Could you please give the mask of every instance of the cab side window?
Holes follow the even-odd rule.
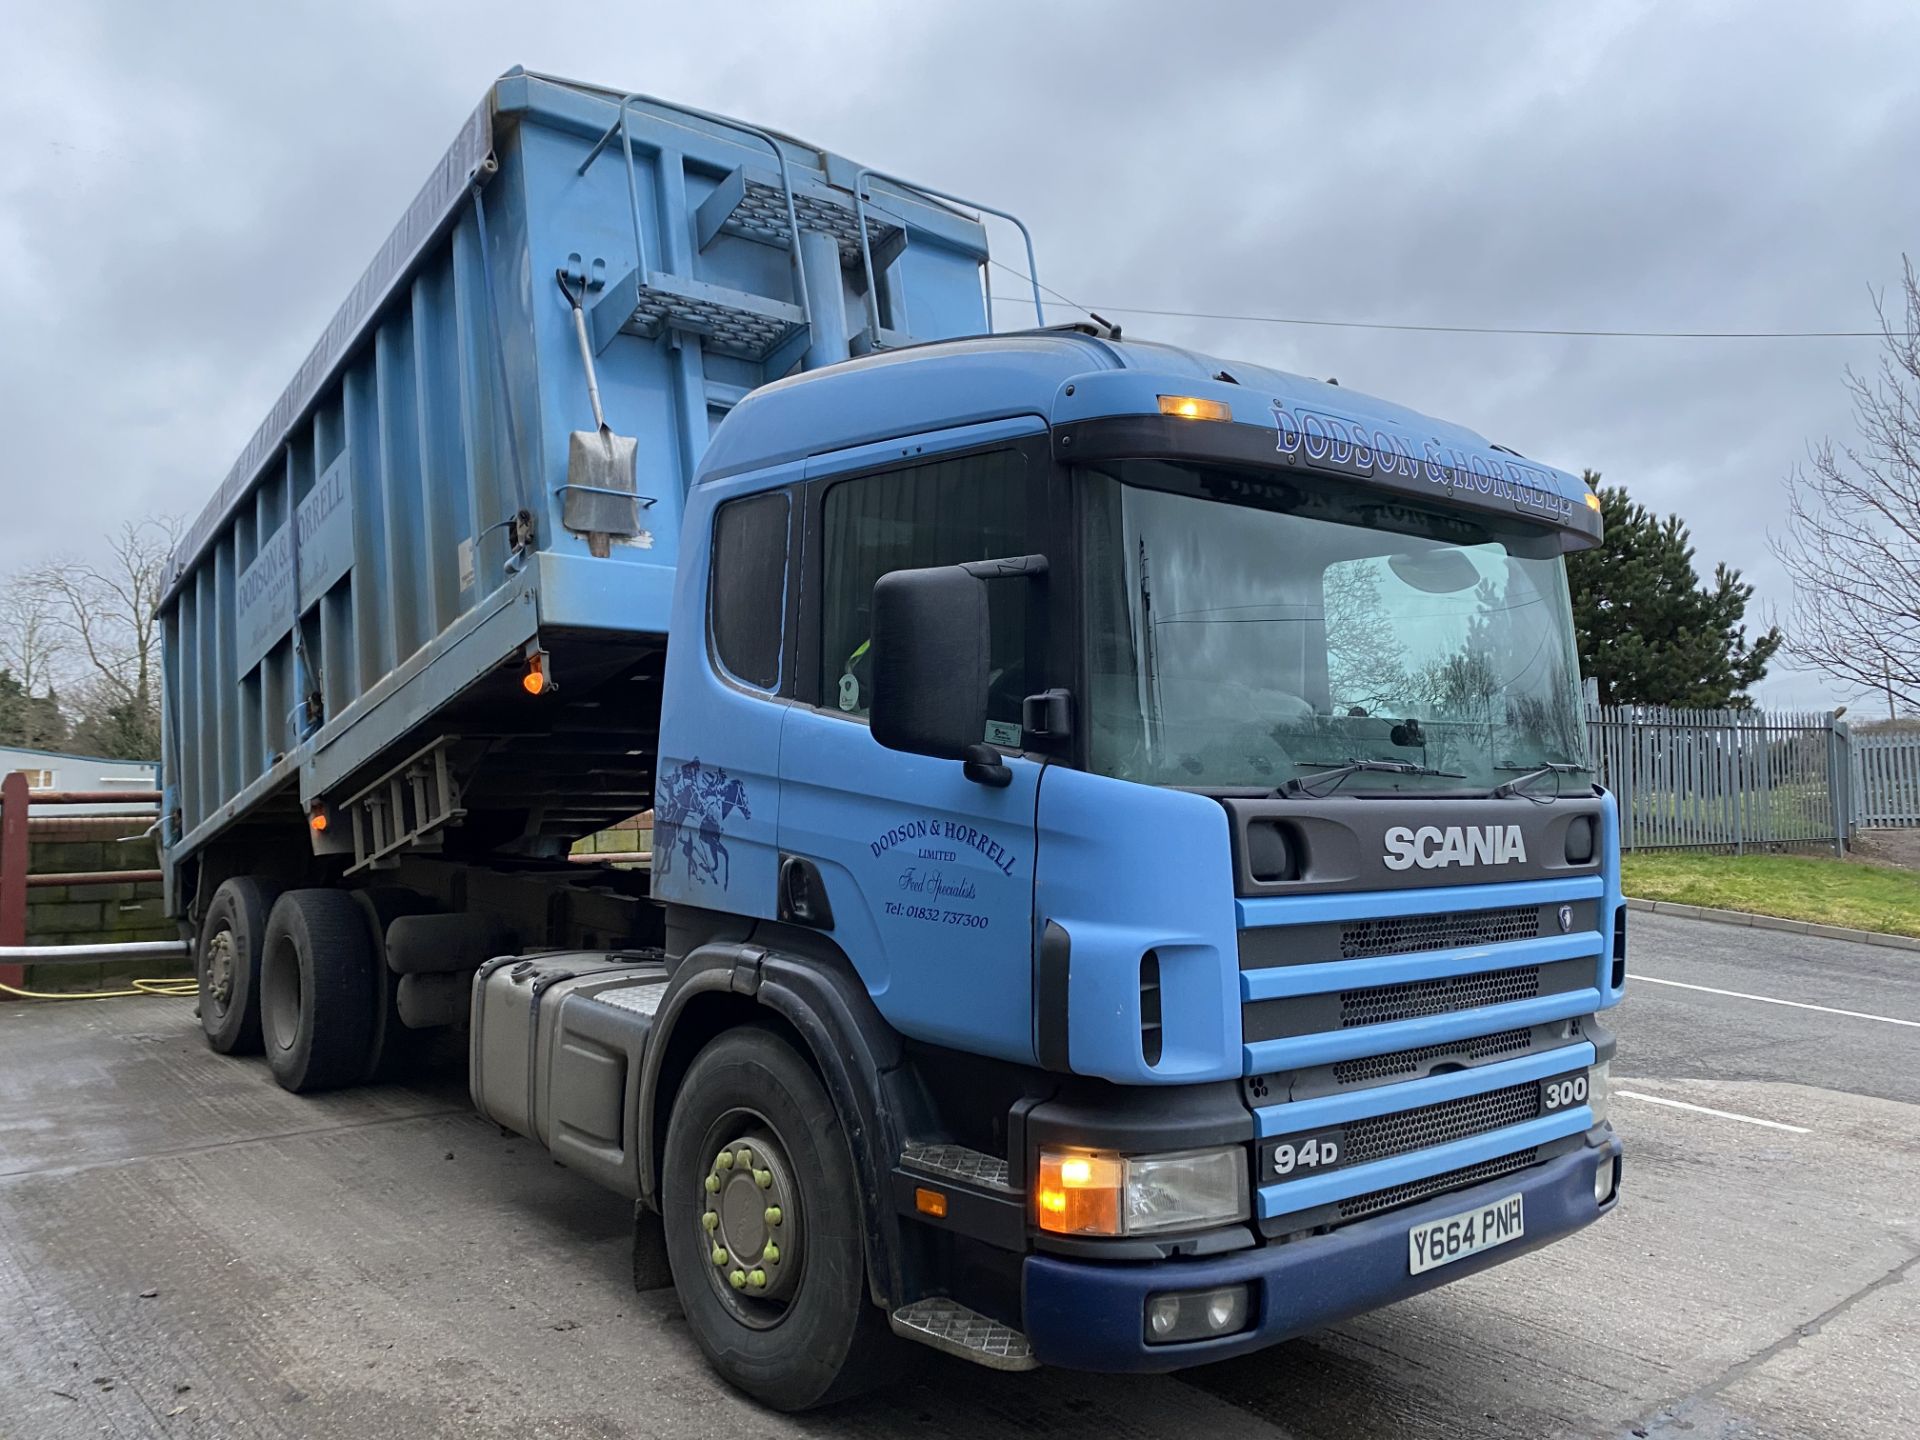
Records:
[[[822,510],[820,702],[825,708],[865,717],[871,701],[870,610],[875,581],[890,571],[1034,553],[1025,458],[1006,449],[843,480],[827,490]],[[1026,656],[1031,585],[999,581],[988,586],[991,623],[989,737],[1006,744],[1018,744],[1022,700],[1029,691]]]
[[[748,685],[771,691],[780,687],[784,628],[791,503],[786,492],[773,492],[727,501],[715,513],[710,573],[709,612],[711,653],[730,676]]]

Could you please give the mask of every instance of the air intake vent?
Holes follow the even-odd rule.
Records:
[[[1142,1053],[1145,1063],[1150,1067],[1157,1066],[1163,1054],[1161,971],[1159,958],[1156,951],[1148,951],[1142,958],[1140,969],[1140,1005]]]
[[[1338,1213],[1341,1220],[1352,1220],[1513,1173],[1535,1163],[1539,1152],[1530,1148],[1513,1154],[1396,1186],[1348,1198],[1339,1202]]]
[[[1340,942],[1342,959],[1355,959],[1533,939],[1540,934],[1540,908],[1532,905],[1476,911],[1354,921],[1342,927]]]
[[[1340,997],[1341,1027],[1346,1029],[1454,1012],[1533,998],[1539,994],[1540,972],[1538,965],[1520,968],[1408,982],[1342,992]]]
[[[1433,1062],[1444,1059],[1455,1059],[1472,1062],[1525,1052],[1530,1048],[1531,1032],[1526,1029],[1515,1029],[1466,1041],[1416,1048],[1337,1063],[1333,1068],[1334,1082],[1344,1086],[1420,1074]]]

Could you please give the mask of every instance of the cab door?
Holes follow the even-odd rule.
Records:
[[[1049,684],[1053,603],[1045,581],[994,581],[989,588],[992,674],[985,741],[1001,748],[1013,780],[999,789],[965,779],[960,763],[883,749],[866,724],[872,679],[866,663],[872,588],[881,575],[895,570],[1045,552],[1056,528],[1051,459],[1042,424],[1036,419],[972,427],[810,462],[806,490],[807,524],[794,704],[787,711],[780,753],[780,850],[816,866],[830,903],[832,932],[890,1024],[917,1038],[1020,1061],[1032,1060],[1032,917],[1035,805],[1043,757],[1028,752],[1021,726],[1021,700]]]
[[[792,648],[802,489],[798,465],[697,487],[690,496],[675,598],[674,640],[669,649],[655,789],[652,894],[662,900],[744,917],[775,918],[778,863],[778,758],[783,718],[793,689]]]

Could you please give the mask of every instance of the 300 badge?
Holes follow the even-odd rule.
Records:
[[[1589,1097],[1590,1087],[1588,1075],[1583,1071],[1543,1081],[1541,1089],[1541,1113],[1551,1113],[1586,1103]]]

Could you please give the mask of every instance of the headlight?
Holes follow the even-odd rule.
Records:
[[[1135,1157],[1048,1150],[1040,1152],[1035,1217],[1041,1230],[1064,1235],[1144,1235],[1186,1230],[1247,1219],[1249,1213],[1247,1161],[1241,1148],[1229,1148]]]
[[[1588,1105],[1592,1112],[1595,1124],[1599,1124],[1607,1119],[1610,1107],[1610,1062],[1604,1062],[1590,1069],[1589,1082]]]

